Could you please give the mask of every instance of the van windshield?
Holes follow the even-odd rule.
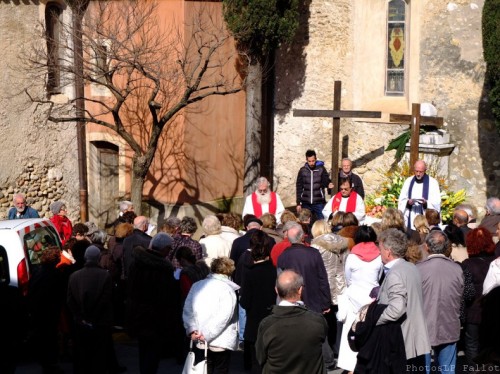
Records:
[[[36,265],[40,264],[40,259],[42,254],[47,248],[55,246],[60,248],[59,239],[55,230],[51,227],[47,226],[38,228],[24,235],[24,244],[25,250],[28,255],[30,265]]]

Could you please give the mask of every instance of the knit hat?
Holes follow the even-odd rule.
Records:
[[[54,201],[50,206],[50,211],[55,215],[59,214],[61,208],[66,204],[61,201]]]
[[[99,261],[101,253],[100,249],[96,246],[95,245],[91,245],[86,249],[84,257],[85,259],[85,263],[92,263],[97,264]]]
[[[160,252],[164,251],[167,247],[171,247],[174,243],[172,237],[167,234],[163,232],[160,232],[153,237],[149,245],[149,249],[155,251]]]

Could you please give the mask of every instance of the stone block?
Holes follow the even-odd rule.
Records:
[[[420,135],[419,138],[419,142],[423,144],[446,144],[450,143],[450,134],[443,130],[439,130],[437,131],[429,132],[425,134]]]

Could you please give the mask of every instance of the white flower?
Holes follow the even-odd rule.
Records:
[[[373,202],[377,205],[381,205],[382,201],[383,201],[383,197],[378,197],[374,199]]]

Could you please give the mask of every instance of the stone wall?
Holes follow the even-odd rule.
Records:
[[[291,45],[277,54],[275,113],[274,187],[279,193],[285,205],[295,205],[295,181],[298,170],[305,163],[305,153],[308,148],[315,149],[320,160],[326,161],[327,168],[331,169],[331,144],[332,120],[324,119],[310,119],[296,118],[292,116],[292,109],[331,109],[333,104],[333,88],[335,80],[342,80],[345,88],[349,75],[348,67],[353,54],[347,53],[351,47],[349,19],[352,11],[351,0],[333,2],[317,1],[306,2],[302,5],[299,31]]]
[[[420,53],[412,56],[408,77],[409,93],[400,99],[381,99],[370,103],[359,82],[359,75],[370,76],[370,85],[378,83],[373,77],[380,73],[374,67],[380,60],[356,60],[356,49],[359,43],[359,31],[363,27],[354,23],[363,20],[359,16],[361,6],[379,8],[381,3],[375,0],[357,1],[336,1],[312,0],[302,8],[300,30],[291,47],[280,51],[277,62],[275,134],[275,186],[287,205],[295,205],[295,180],[297,171],[305,161],[304,153],[309,148],[315,149],[319,159],[326,161],[327,168],[331,168],[331,140],[332,119],[296,118],[292,116],[292,109],[331,109],[333,104],[332,92],[334,80],[342,80],[342,109],[381,110],[381,120],[359,121],[341,119],[340,137],[347,145],[347,155],[355,161],[355,171],[362,177],[368,193],[372,192],[380,185],[382,174],[390,168],[394,160],[394,151],[383,153],[389,142],[409,127],[408,126],[388,124],[389,113],[394,113],[395,107],[406,108],[405,114],[411,114],[411,102],[433,102],[438,110],[438,115],[444,117],[445,129],[451,136],[451,142],[456,145],[449,162],[449,180],[452,190],[467,188],[469,201],[481,210],[487,197],[500,195],[500,142],[489,112],[484,85],[485,64],[482,57],[481,14],[484,1],[436,1],[410,2],[413,15],[411,26],[413,39],[407,46]],[[364,38],[373,38],[371,34],[365,32]],[[383,75],[378,82],[383,89]]]
[[[9,208],[12,204],[12,195],[18,191],[28,194],[28,201],[43,215],[48,215],[48,207],[53,200],[62,200],[66,202],[71,220],[77,220],[79,216],[79,197],[76,134],[74,123],[56,124],[47,122],[46,106],[32,104],[24,90],[43,93],[45,76],[41,76],[36,79],[30,79],[21,53],[35,42],[45,44],[44,40],[36,41],[35,33],[40,24],[41,4],[37,2],[17,2],[5,1],[0,3],[0,30],[2,34],[0,41],[0,64],[2,68],[0,75],[0,137],[1,141],[0,154],[0,219],[5,217]],[[71,92],[66,93],[66,101]]]
[[[428,15],[422,22],[422,50],[424,55],[421,59],[421,95],[424,101],[434,101],[440,115],[444,117],[446,126],[456,147],[450,159],[450,177],[454,188],[466,188],[471,201],[482,210],[486,198],[492,196],[500,196],[500,139],[494,125],[488,105],[484,84],[484,77],[486,66],[482,54],[481,18],[484,1],[451,1],[426,1],[424,13]]]
[[[0,215],[0,219],[5,219],[8,211],[13,205],[12,201],[15,194],[22,193],[26,196],[27,204],[38,211],[41,217],[48,217],[52,216],[49,207],[52,202],[64,199],[68,191],[68,187],[63,179],[62,171],[53,165],[45,166],[35,165],[29,161],[20,174],[12,185],[3,186],[0,191],[0,204],[1,208]],[[72,211],[75,211],[74,206]]]

